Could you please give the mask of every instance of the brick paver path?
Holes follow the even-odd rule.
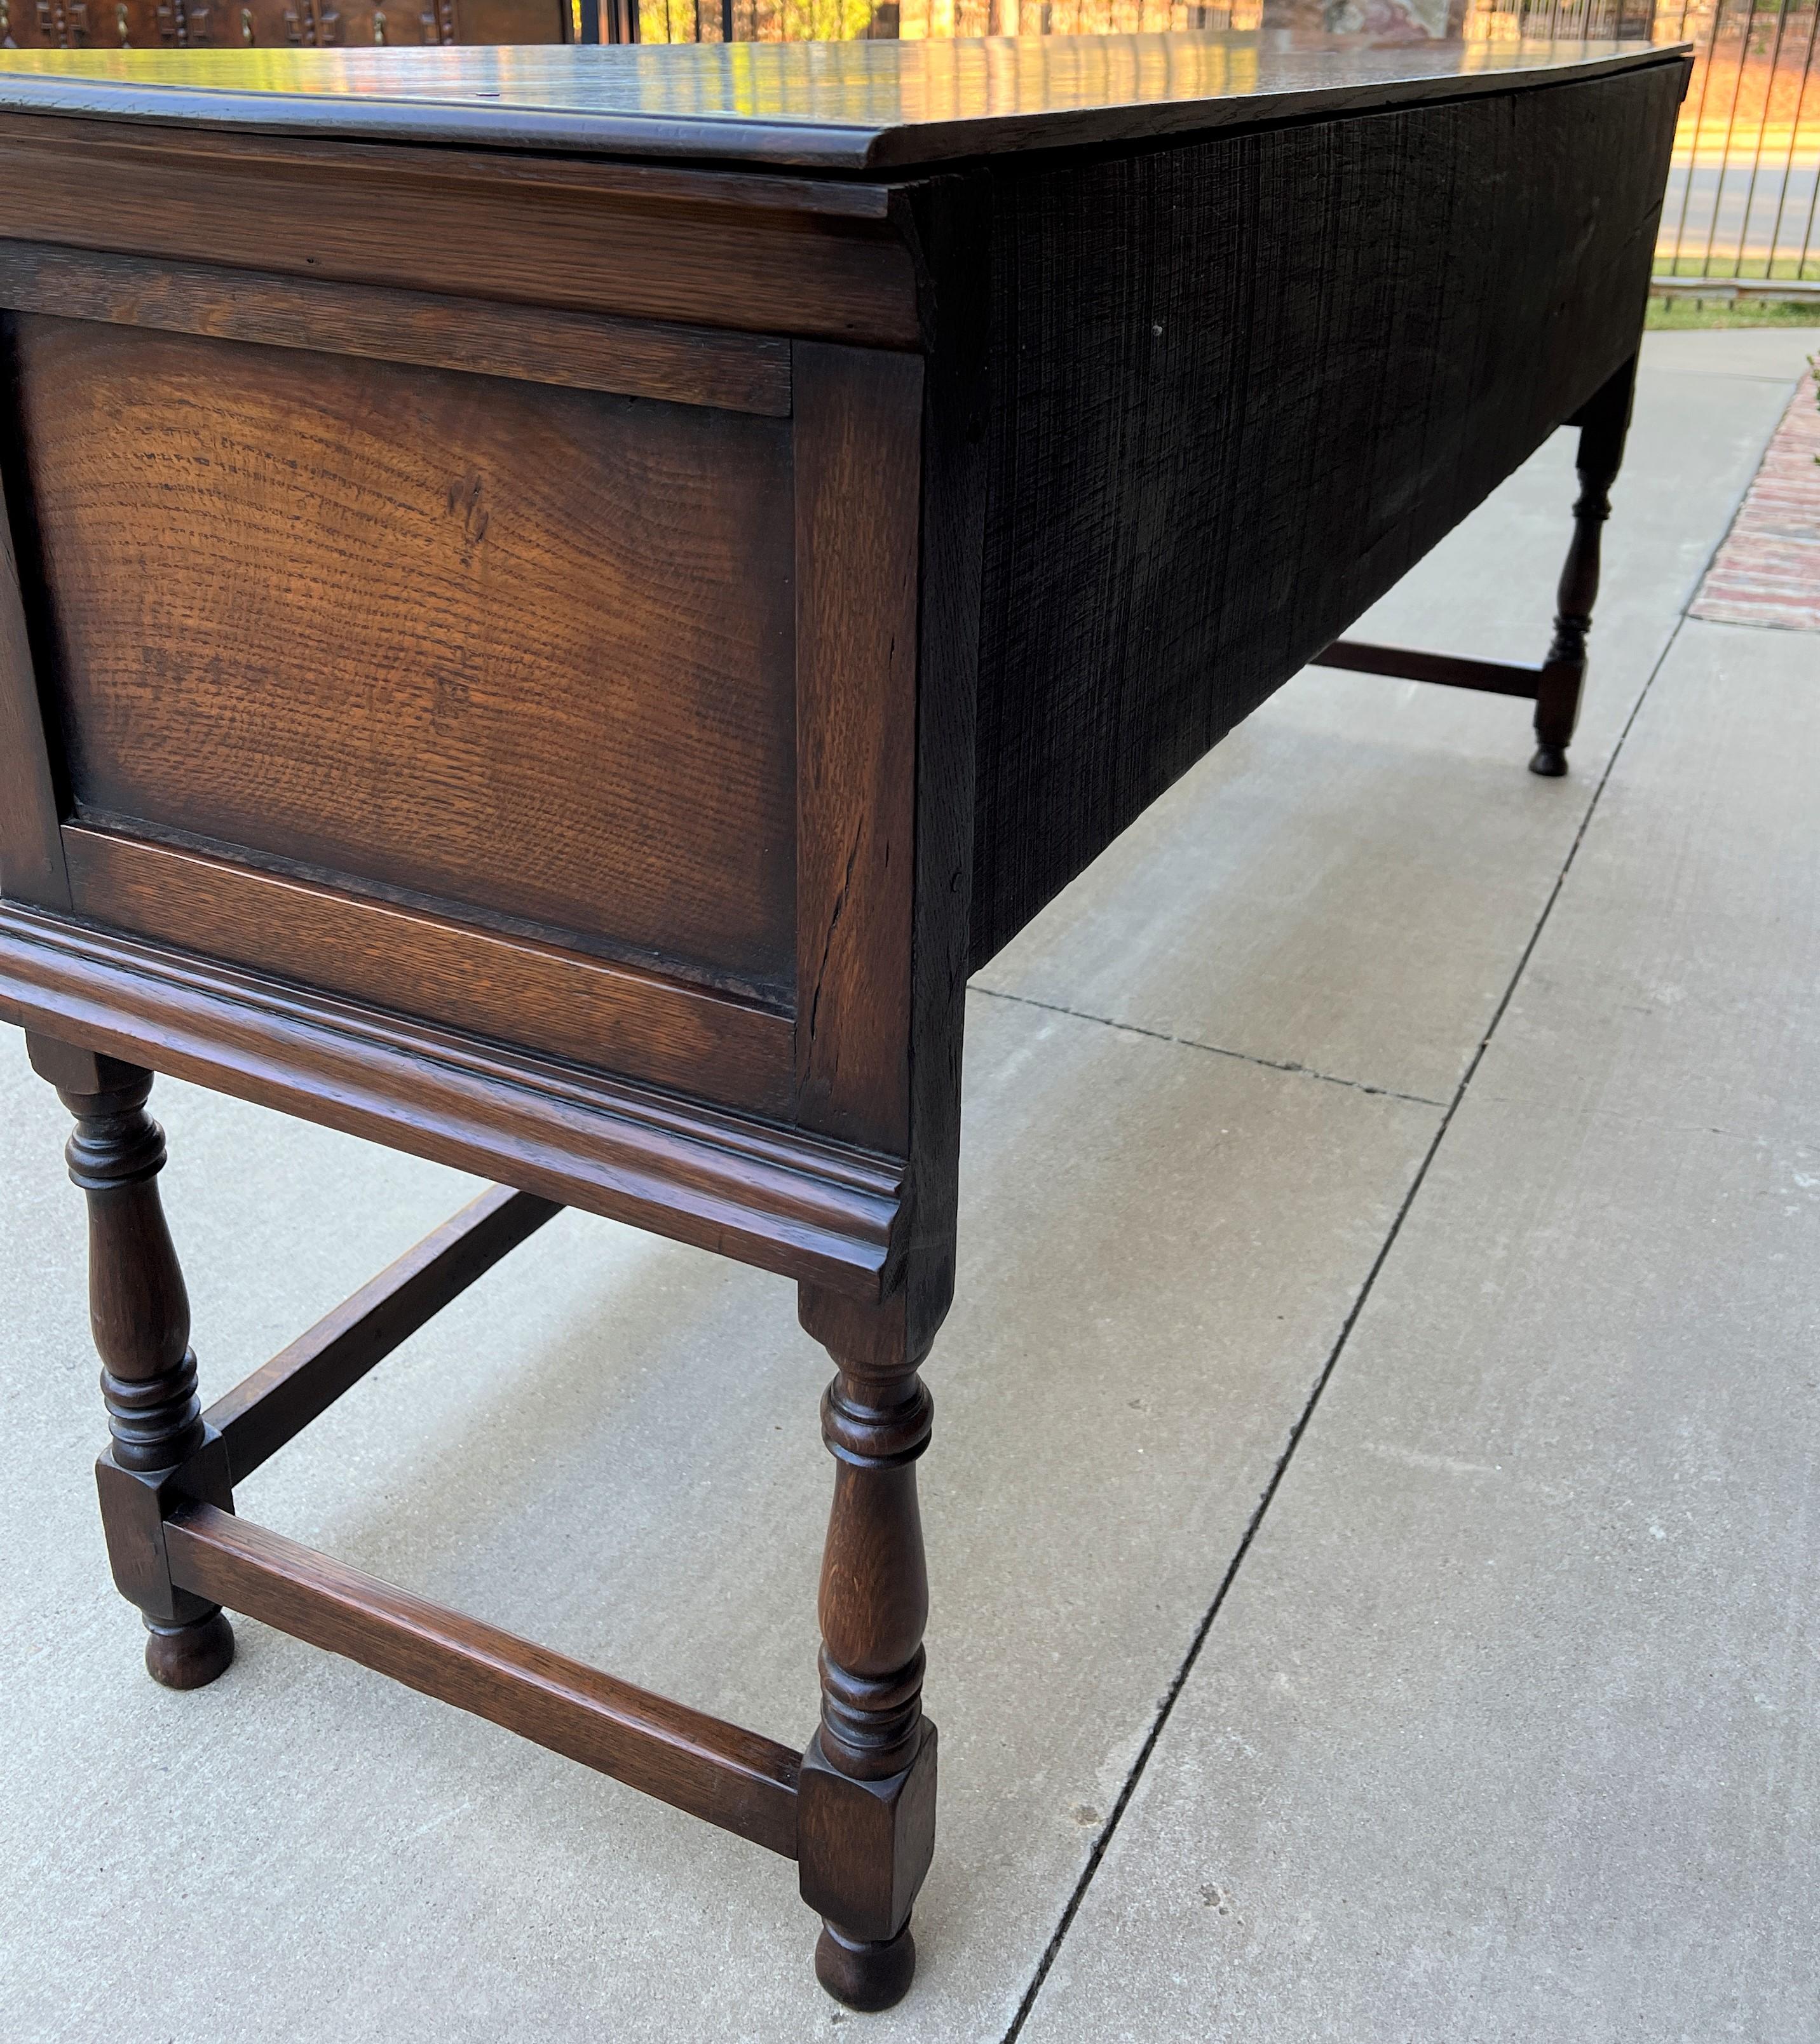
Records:
[[[1820,632],[1820,409],[1817,409],[1815,378],[1811,371],[1801,381],[1733,525],[1705,577],[1690,614],[1714,620]]]

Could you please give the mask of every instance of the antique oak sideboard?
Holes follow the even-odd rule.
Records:
[[[521,52],[508,80],[481,52],[22,56],[0,72],[0,1005],[76,1119],[67,1157],[90,1212],[92,1315],[112,1441],[98,1469],[114,1577],[147,1623],[152,1673],[179,1689],[212,1681],[233,1657],[225,1606],[361,1661],[796,1860],[828,1989],[858,2008],[886,2006],[910,1984],[911,1906],[933,1850],[937,1735],[920,1709],[927,1596],[915,1484],[932,1409],[918,1375],[952,1290],[964,983],[1155,797],[1312,658],[1533,697],[1541,772],[1563,770],[1685,59],[1634,44],[1366,49],[1192,35],[1043,42]],[[821,1593],[821,1723],[802,1749],[718,1721],[380,1583],[234,1516],[232,1489],[442,1304],[565,1204],[657,1231],[793,1280],[802,1324],[835,1360],[821,1421],[836,1467]],[[183,1282],[156,1191],[164,1143],[145,1106],[156,1070],[497,1179],[491,1192],[214,1406],[200,1410]],[[1583,490],[1550,656],[1534,670],[1336,643],[1348,625],[1559,425],[1580,425]]]

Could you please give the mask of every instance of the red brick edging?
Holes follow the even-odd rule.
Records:
[[[1689,613],[1710,620],[1820,632],[1820,428],[1814,375],[1805,375],[1768,447],[1730,531],[1709,569]]]

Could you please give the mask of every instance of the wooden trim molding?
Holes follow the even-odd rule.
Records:
[[[1110,148],[1128,153],[1175,136],[1372,113],[1599,77],[1684,60],[1686,48],[1570,40],[1336,50],[1324,62],[1305,48],[1249,45],[1240,63],[1225,33],[1202,31],[1046,37],[995,53],[974,40],[866,39],[825,49],[787,41],[749,44],[733,65],[714,42],[639,49],[525,51],[506,94],[484,51],[457,48],[433,70],[417,68],[404,51],[341,50],[333,75],[307,68],[315,51],[259,50],[249,68],[240,51],[207,71],[172,67],[174,51],[114,52],[52,75],[10,72],[0,83],[8,106],[235,133],[375,137],[433,148],[804,167],[851,173],[1011,159],[1023,152]]]
[[[790,347],[783,340],[535,307],[500,305],[428,293],[263,275],[204,265],[87,252],[29,242],[0,240],[0,308],[291,348],[320,351],[775,417],[787,417],[791,409]]]
[[[293,142],[46,115],[0,114],[0,237],[302,278],[777,335],[900,347],[918,344],[921,278],[885,188],[852,190],[806,179],[747,178],[602,165],[490,159],[485,152],[369,143]]]
[[[864,1302],[878,1299],[899,1248],[904,1166],[895,1160],[439,1030],[40,911],[0,904],[0,1017],[49,1036],[183,1078],[706,1249]]]
[[[783,167],[756,172],[743,165],[715,170],[600,156],[568,156],[329,136],[278,136],[75,113],[0,110],[0,148],[13,139],[49,138],[66,150],[106,148],[120,163],[166,159],[175,154],[226,178],[257,174],[261,168],[307,162],[313,180],[338,176],[370,178],[383,158],[388,181],[583,194],[648,204],[705,205],[833,221],[882,222],[891,209],[890,184],[835,180]]]
[[[915,797],[922,359],[914,355],[798,344],[795,375],[798,736],[798,1114],[806,1125],[881,1147],[907,1150]]]
[[[439,1023],[651,1083],[702,1093],[764,1113],[786,1114],[791,1098],[795,1025],[788,1014],[575,952],[162,843],[70,824],[62,832],[74,912],[114,927],[385,1008],[395,1002],[399,961],[408,957],[417,1012]]]

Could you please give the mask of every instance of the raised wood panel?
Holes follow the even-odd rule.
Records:
[[[793,1092],[793,1027],[789,1017],[698,988],[662,981],[590,959],[174,848],[71,826],[63,833],[74,911],[98,922],[384,1008],[732,1105],[782,1115]]]
[[[1213,743],[1355,620],[1596,390],[1636,347],[1683,67],[1671,60],[1621,77],[1282,129],[1060,168],[1009,168],[995,180],[995,395],[982,622],[972,960],[981,964]]]
[[[795,870],[791,444],[784,421],[375,363],[21,314],[17,319],[27,465],[59,654],[56,684],[68,782],[80,810],[144,820],[428,908],[781,999],[792,981]]]
[[[318,350],[779,417],[791,413],[789,344],[776,339],[368,286],[352,287],[190,264],[89,253],[26,242],[0,242],[0,306],[294,348]]]

